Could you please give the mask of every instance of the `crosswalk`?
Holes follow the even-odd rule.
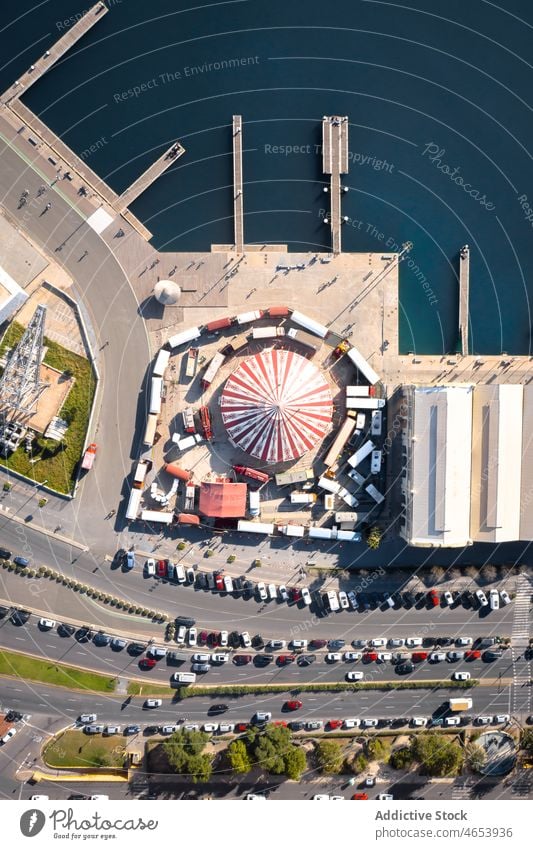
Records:
[[[512,709],[513,714],[524,712],[531,714],[532,687],[530,685],[532,675],[531,662],[525,658],[525,652],[529,645],[531,617],[530,613],[532,588],[531,582],[527,576],[522,575],[518,577],[514,606],[514,614],[512,630],[512,641],[511,648],[513,664]]]

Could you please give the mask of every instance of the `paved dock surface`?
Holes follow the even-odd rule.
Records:
[[[233,163],[234,185],[234,217],[235,239],[235,248],[238,253],[242,253],[244,245],[243,178],[242,161],[242,116],[238,115],[233,115]]]
[[[461,249],[460,256],[460,269],[459,284],[460,288],[459,309],[459,323],[461,343],[461,352],[463,356],[468,356],[469,352],[469,285],[470,263],[470,250],[467,244]]]
[[[323,157],[323,173],[331,175],[330,184],[330,222],[332,238],[332,249],[334,254],[339,254],[341,250],[341,197],[342,187],[340,174],[348,172],[348,117],[334,116],[324,116],[322,125],[323,131],[322,153]]]
[[[180,157],[185,153],[185,149],[179,142],[175,142],[133,183],[118,198],[116,203],[114,204],[117,211],[121,212],[132,203],[160,176]]]

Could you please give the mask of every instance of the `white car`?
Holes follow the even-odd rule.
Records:
[[[81,714],[79,718],[80,722],[85,724],[95,722],[97,719],[97,714]]]
[[[224,576],[223,580],[224,586],[225,591],[229,593],[233,592],[233,582],[231,577],[229,576]]]
[[[241,641],[244,648],[248,648],[251,647],[252,643],[249,633],[245,631],[241,633]]]
[[[449,716],[451,717],[446,717],[444,720],[444,726],[449,727],[455,726],[459,726],[461,723],[461,718],[457,716]]]
[[[465,653],[464,651],[451,651],[447,652],[447,660],[452,662],[456,662],[464,659]]]
[[[313,800],[322,801],[329,801],[331,797],[327,794],[317,794],[313,796]]]
[[[353,610],[357,610],[358,608],[358,604],[357,597],[354,591],[349,591],[347,594],[348,599]]]
[[[472,644],[473,640],[472,638],[468,637],[460,637],[455,640],[455,644],[458,646],[467,646]]]
[[[344,653],[344,661],[347,662],[353,662],[357,661],[361,659],[362,655],[360,652],[359,652],[348,651]]]
[[[223,734],[224,733],[233,733],[235,728],[235,724],[233,723],[224,723],[219,725],[219,733]]]
[[[286,602],[287,602],[289,598],[287,589],[285,585],[280,585],[278,588],[278,592],[280,600]]]
[[[268,596],[267,590],[264,582],[259,582],[257,585],[257,592],[259,597],[261,601],[263,601],[267,600]]]
[[[506,714],[502,714],[498,715],[493,716],[493,724],[507,724],[510,720],[510,715]]]
[[[511,603],[511,599],[509,595],[506,590],[501,590],[500,593],[501,600],[504,605],[510,604]]]
[[[224,663],[228,662],[229,658],[229,654],[225,653],[214,653],[211,658],[212,663]]]
[[[144,705],[147,708],[157,708],[161,707],[162,703],[162,700],[157,698],[149,698],[145,700]]]
[[[34,795],[30,797],[30,800],[36,801],[40,801],[49,800],[49,796],[47,795]]]
[[[180,564],[174,564],[174,576],[175,580],[179,583],[185,583],[186,577],[184,567]]]
[[[228,645],[228,631],[224,631],[226,630],[220,632],[220,646],[223,647],[227,647]]]
[[[339,603],[342,609],[349,609],[350,606],[348,598],[346,592],[342,591],[339,591],[338,594]]]
[[[4,744],[6,743],[15,736],[17,732],[17,728],[11,727],[8,731],[1,739],[1,743]]]
[[[176,635],[176,642],[179,644],[183,644],[185,643],[186,633],[186,628],[184,625],[180,625],[178,629]]]
[[[375,638],[370,641],[370,645],[375,648],[380,647],[385,647],[387,642],[386,639],[382,638]]]
[[[156,563],[154,558],[148,558],[145,563],[145,574],[148,576],[156,576]]]
[[[445,604],[449,606],[453,604],[453,597],[451,593],[452,592],[447,591],[443,593],[443,597]]]
[[[424,727],[428,724],[428,719],[425,717],[413,717],[411,720],[411,725],[414,727]]]
[[[41,618],[38,623],[39,627],[40,628],[44,630],[49,630],[55,627],[56,623],[55,620],[53,620],[45,618]]]
[[[97,794],[89,796],[90,800],[109,800],[109,796],[108,795],[98,794]]]
[[[361,721],[357,718],[348,718],[350,719],[345,719],[343,722],[343,727],[347,729],[349,729],[359,727]]]
[[[311,596],[308,588],[306,587],[302,587],[301,592],[302,601],[303,601],[306,606],[310,606],[311,604]]]
[[[268,594],[270,600],[275,600],[277,597],[277,589],[275,584],[274,583],[270,583],[267,588]]]
[[[405,639],[401,638],[392,638],[390,639],[389,640],[389,646],[395,648],[400,648],[404,646],[405,644]]]
[[[500,597],[498,591],[493,588],[489,593],[490,605],[491,610],[498,610],[500,605]]]
[[[219,724],[217,723],[204,723],[201,729],[205,732],[212,733],[217,732],[219,728]]]
[[[377,727],[378,723],[378,719],[372,718],[365,718],[361,720],[361,726],[364,727]]]
[[[461,681],[465,681],[470,680],[471,676],[472,675],[468,672],[464,671],[455,671],[452,675],[452,679],[454,680]]]
[[[277,639],[272,639],[274,640],[270,640],[268,644],[267,644],[270,649],[275,650],[280,650],[285,648],[286,646],[286,642],[285,640]]]
[[[412,648],[422,646],[423,642],[422,638],[416,637],[411,637],[406,639],[406,646]]]
[[[364,675],[364,673],[359,671],[351,671],[346,673],[346,680],[349,681],[358,681],[363,679]]]
[[[174,732],[178,730],[178,726],[176,725],[170,724],[172,725],[166,725],[162,726],[160,730],[162,734],[166,735],[170,735],[174,733]]]
[[[440,662],[445,660],[446,658],[446,653],[444,652],[438,652],[436,651],[429,654],[429,661],[432,662]]]
[[[484,726],[486,725],[490,725],[492,721],[492,717],[488,716],[479,716],[474,719],[474,725],[480,725]]]
[[[197,644],[197,629],[194,627],[189,629],[188,636],[188,644],[190,647],[198,645]]]
[[[326,662],[333,663],[341,661],[342,657],[343,656],[339,653],[328,652],[325,657]]]
[[[192,663],[200,663],[202,664],[206,663],[210,663],[211,655],[207,653],[194,653],[191,658]]]
[[[266,802],[266,798],[264,795],[252,794],[248,794],[243,798],[246,800],[265,800]]]
[[[378,794],[377,799],[380,800],[385,801],[389,801],[394,800],[394,798],[393,794],[381,793],[382,794]]]
[[[199,725],[194,723],[188,723],[183,725],[184,730],[191,731],[198,731],[199,729]]]
[[[378,662],[382,663],[386,662],[390,662],[392,659],[392,653],[388,652],[379,652],[377,658]]]
[[[484,592],[480,589],[475,592],[475,595],[478,600],[481,607],[489,606],[488,605],[489,603]]]

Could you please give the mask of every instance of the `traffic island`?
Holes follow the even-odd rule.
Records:
[[[28,681],[34,681],[64,687],[70,690],[86,691],[104,693],[114,693],[116,686],[116,679],[93,672],[83,670],[63,664],[48,661],[6,650],[0,648],[0,676],[9,676]]]
[[[42,760],[47,767],[58,769],[109,770],[121,770],[127,766],[127,753],[123,738],[98,734],[93,736],[76,729],[69,729],[61,733],[48,742],[42,750]]]

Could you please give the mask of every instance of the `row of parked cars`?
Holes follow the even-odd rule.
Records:
[[[510,603],[511,599],[506,590],[498,591],[494,589],[490,590],[488,600],[485,593],[480,589],[474,592],[468,590],[462,591],[446,591],[439,593],[434,589],[414,593],[409,591],[390,593],[342,591],[329,590],[322,595],[322,603],[327,611],[334,612],[341,610],[349,610],[363,612],[379,608],[383,610],[419,607],[423,608],[450,607],[462,605],[469,608],[481,608],[488,607],[495,610]]]

